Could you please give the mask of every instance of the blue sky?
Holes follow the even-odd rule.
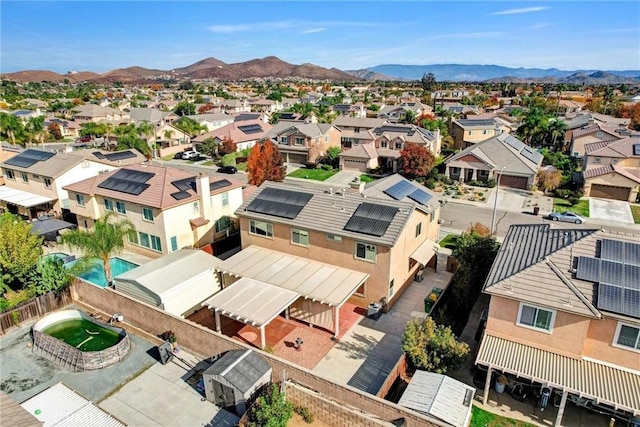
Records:
[[[96,1],[46,2],[4,0],[0,4],[1,50],[0,71],[9,72],[27,69],[46,69],[55,71],[84,70],[103,72],[116,68],[138,65],[149,68],[168,69],[185,66],[208,57],[214,57],[229,64],[273,55],[293,64],[309,63],[343,69],[356,69],[383,64],[428,64],[457,63],[569,69],[640,69],[640,1],[540,1],[536,2],[476,1],[288,1],[284,2],[208,1],[185,2],[169,1]]]

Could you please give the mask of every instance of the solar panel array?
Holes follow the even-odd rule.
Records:
[[[210,183],[209,188],[210,186],[210,191],[214,191],[217,190],[221,188],[227,187],[232,185],[231,182],[225,179],[220,180],[216,181]]]
[[[600,242],[600,258],[586,257],[582,256],[578,258],[576,278],[598,283],[598,292],[597,307],[600,309],[634,317],[640,318],[640,245],[635,243],[621,241],[603,238]]]
[[[238,129],[242,131],[243,133],[248,134],[261,133],[263,132],[263,128],[258,124],[251,124],[253,125],[248,125],[238,126]]]
[[[184,191],[179,191],[170,194],[174,199],[178,200],[182,200],[187,198],[191,196],[190,195],[188,192]]]
[[[103,155],[109,160],[112,161],[118,161],[126,159],[133,158],[137,157],[136,154],[131,151],[127,150],[126,151],[116,152]]]
[[[414,128],[410,126],[400,126],[384,125],[373,130],[376,135],[381,135],[386,132],[404,133],[408,135],[408,136],[412,136],[415,132]]]
[[[343,230],[375,236],[383,236],[397,212],[398,208],[394,207],[369,203],[361,203],[345,226]]]
[[[47,160],[55,155],[55,153],[42,151],[38,150],[28,149],[4,162],[5,164],[23,168],[28,168],[38,162]]]
[[[496,124],[495,120],[489,119],[474,120],[472,119],[461,119],[457,121],[464,126],[480,126],[484,127],[497,125]]]
[[[525,146],[520,153],[521,155],[530,161],[534,163],[538,163],[542,158],[542,154],[528,146]]]
[[[427,205],[427,204],[432,197],[432,196],[423,190],[419,189],[417,189],[417,190],[411,193],[408,197],[413,200],[423,205]]]
[[[128,194],[139,195],[151,185],[145,183],[155,175],[154,173],[138,171],[126,169],[120,169],[113,175],[98,185],[98,188],[101,188]]]
[[[101,159],[105,159],[106,157],[102,152],[98,151],[92,153],[96,158]]]
[[[425,191],[419,188],[410,182],[404,180],[397,183],[383,191],[384,193],[397,200],[401,200],[406,197],[408,197],[413,200],[423,205],[427,205],[432,196]]]
[[[266,188],[258,194],[247,207],[246,210],[252,212],[280,217],[290,219],[294,219],[306,205],[313,195],[312,194],[274,188]]]
[[[190,177],[184,179],[172,181],[171,184],[179,190],[181,191],[194,190],[195,192],[196,187],[195,183],[195,179],[194,177]]]

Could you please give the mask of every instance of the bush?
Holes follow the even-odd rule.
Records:
[[[277,384],[272,384],[270,387],[266,388],[251,406],[247,413],[248,425],[254,427],[286,427],[288,422],[293,417],[293,407],[292,403],[285,400]]]
[[[294,412],[301,416],[305,422],[305,423],[309,424],[313,423],[314,419],[313,415],[310,411],[309,408],[301,406],[302,405],[300,405],[294,406]]]
[[[333,171],[334,168],[330,165],[326,164],[324,164],[320,167],[324,170],[327,171]]]
[[[236,166],[236,154],[234,153],[229,153],[231,154],[224,155],[221,160],[221,166]]]

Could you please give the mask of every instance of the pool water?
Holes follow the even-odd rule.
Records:
[[[98,259],[92,261],[88,269],[78,276],[79,277],[100,287],[107,287],[107,282],[103,268],[103,261]],[[118,257],[112,257],[109,261],[112,272],[112,278],[138,267],[139,265],[125,260]],[[66,264],[70,266],[76,262]]]
[[[121,340],[121,336],[117,333],[102,327],[90,321],[83,319],[71,319],[56,323],[45,328],[42,332],[59,339],[72,346],[77,348],[82,351],[99,351],[110,347],[116,344]]]

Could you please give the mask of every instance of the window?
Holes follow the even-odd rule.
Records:
[[[142,210],[143,218],[146,221],[154,222],[154,217],[153,210],[150,208],[143,208]]]
[[[192,206],[192,210],[194,214],[197,213],[199,213],[199,203],[198,201],[194,201]]]
[[[106,211],[113,211],[113,201],[109,199],[104,199],[104,207]]]
[[[51,188],[51,179],[47,178],[44,178],[44,183],[46,188]]]
[[[390,299],[392,295],[393,297],[394,291],[394,289],[395,279],[392,279],[389,284],[389,297]]]
[[[525,304],[521,304],[518,316],[518,325],[528,327],[545,331],[550,332],[552,331],[555,315],[554,311],[531,306]]]
[[[281,143],[285,145],[287,144],[288,137],[284,136],[283,135],[280,139]]]
[[[342,236],[331,234],[327,234],[326,237],[327,240],[329,240],[337,242],[342,242]]]
[[[157,236],[151,235],[151,245],[152,249],[153,249],[160,252],[162,251],[162,247],[160,238]]]
[[[403,146],[402,142],[396,142],[395,145],[395,149],[399,150],[402,149],[402,144]]]
[[[149,236],[147,233],[139,232],[139,239],[140,245],[148,248],[150,247],[150,243]]]
[[[80,194],[76,194],[76,202],[78,206],[85,206],[85,204],[84,195]]]
[[[171,250],[172,252],[177,251],[178,247],[177,238],[177,236],[172,236],[170,240],[171,246]]]
[[[468,131],[468,135],[472,135],[472,131]]]
[[[594,163],[600,163],[601,161],[601,157],[595,157],[594,159]]]
[[[6,175],[8,179],[15,180],[15,175],[13,171],[11,170],[5,170]]]
[[[127,238],[130,243],[137,245],[139,245],[138,234],[139,233],[134,232],[127,235]]]
[[[215,229],[216,233],[224,231],[230,228],[231,222],[231,220],[229,216],[224,216],[215,221]]]
[[[621,323],[618,324],[614,341],[614,346],[618,346],[623,347],[629,349],[636,350],[640,351],[640,328],[636,326],[633,326]]]
[[[422,223],[420,223],[416,225],[415,237],[417,238],[421,234],[422,230]]]
[[[360,242],[356,242],[356,255],[355,253],[356,258],[372,262],[376,262],[376,245],[368,244]]]
[[[228,206],[229,204],[229,193],[227,192],[221,194],[222,200],[222,206]]]
[[[22,180],[24,183],[28,183],[29,182],[28,175],[26,173],[22,172],[21,174]]]
[[[304,144],[304,138],[296,137],[295,140],[295,145],[299,146],[303,146]]]
[[[388,142],[386,141],[382,141],[381,144],[381,148],[387,148],[388,146]]]
[[[116,209],[117,213],[122,214],[122,215],[126,214],[126,207],[124,202],[118,201],[116,203]]]
[[[271,223],[261,222],[263,221],[250,220],[250,234],[267,237],[273,237],[273,226]]]
[[[85,229],[88,229],[88,221],[85,219],[83,219],[83,224]]]
[[[40,177],[40,176],[36,174],[32,174],[32,178],[35,179],[39,179]]]
[[[291,242],[294,244],[303,246],[308,247],[309,245],[309,239],[308,232],[303,230],[296,229],[292,229],[291,234]]]

